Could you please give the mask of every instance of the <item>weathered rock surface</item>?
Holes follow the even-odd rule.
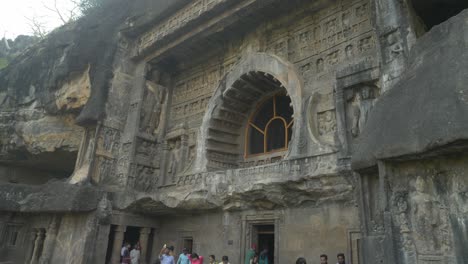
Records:
[[[82,212],[91,211],[97,209],[98,205],[102,198],[104,193],[96,187],[90,185],[82,186],[77,186],[71,185],[62,181],[51,181],[46,184],[38,186],[11,184],[1,184],[0,187],[0,210],[4,211],[39,212]]]
[[[44,39],[15,57],[8,67],[0,71],[0,161],[9,164],[54,171],[66,177],[73,171],[77,153],[84,129],[76,124],[95,122],[104,115],[104,109],[109,80],[112,75],[112,66],[118,43],[118,30],[127,17],[127,1],[113,2],[113,12],[104,9],[94,10],[90,15],[70,24],[64,26],[52,32]]]
[[[442,146],[458,141],[468,140],[468,85],[468,74],[466,70],[468,66],[468,9],[461,14],[434,28],[422,37],[412,49],[409,60],[410,66],[403,80],[391,90],[383,95],[376,104],[370,115],[369,120],[357,146],[357,150],[352,159],[354,168],[358,169],[375,165],[377,160],[421,153]]]

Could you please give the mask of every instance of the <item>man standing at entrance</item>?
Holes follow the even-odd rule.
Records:
[[[337,256],[337,260],[338,260],[337,264],[345,264],[345,255],[343,253],[339,253]]]
[[[160,253],[159,259],[160,257],[161,264],[175,264],[174,257],[170,255],[170,252],[173,251],[174,247],[172,246],[166,247],[166,245],[165,244]]]
[[[326,254],[322,254],[321,256],[320,254],[320,264],[328,264],[328,256]]]
[[[177,264],[190,264],[190,260],[187,254],[188,254],[188,250],[189,249],[185,248],[183,249],[183,253],[180,254],[178,259]]]
[[[245,260],[244,264],[250,264],[250,260],[256,255],[256,244],[252,244],[251,248],[246,252]]]

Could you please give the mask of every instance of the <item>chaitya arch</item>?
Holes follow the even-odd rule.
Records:
[[[282,160],[298,154],[297,145],[300,138],[300,131],[304,124],[301,111],[303,106],[303,84],[293,65],[276,56],[264,53],[250,53],[243,59],[222,79],[208,105],[203,121],[198,141],[197,154],[194,171],[218,170],[239,168],[248,157],[246,153],[246,138],[249,119],[255,111],[257,106],[264,100],[281,94],[289,98],[289,105],[294,113],[290,118],[294,118],[294,123],[287,122],[284,129],[289,129],[288,136],[285,140],[287,147],[282,149]],[[270,125],[280,127],[281,118],[273,118]]]

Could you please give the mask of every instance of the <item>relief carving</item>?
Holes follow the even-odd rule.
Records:
[[[145,192],[149,192],[155,188],[157,186],[159,178],[156,174],[157,170],[153,168],[139,165],[137,166],[136,167],[136,174],[134,184],[134,188],[139,191]]]
[[[146,164],[150,166],[159,167],[159,151],[158,144],[154,142],[139,138],[138,139],[137,144],[135,152],[136,160],[139,164],[140,163]]]
[[[337,130],[337,126],[336,113],[333,93],[325,94],[315,93],[311,98],[309,102],[308,120],[309,122],[309,130],[313,138],[323,144],[331,145],[335,145],[335,138]]]
[[[185,24],[199,16],[203,13],[212,9],[217,5],[227,0],[197,0],[179,10],[148,32],[144,34],[139,38],[139,42],[138,51],[142,51],[156,42],[162,39],[169,34],[184,26]]]
[[[111,176],[113,173],[115,165],[115,160],[114,159],[110,159],[103,156],[99,156],[98,161],[96,173],[97,175],[94,176],[97,182],[108,182],[112,181]]]
[[[148,80],[146,83],[140,119],[140,129],[141,131],[150,135],[156,135],[158,131],[159,127],[161,123],[162,112],[165,104],[167,100],[167,90],[164,86],[156,84],[156,83]]]
[[[408,217],[409,217],[408,192],[396,192],[393,198],[394,202],[393,203],[394,211],[396,212],[395,217],[396,226],[399,228],[400,236],[400,240],[401,246],[404,252],[405,258],[409,263],[416,263],[416,251],[414,243],[412,236],[411,228]]]
[[[401,37],[400,32],[399,30],[393,30],[382,37],[383,39],[384,59],[386,63],[393,61],[397,57],[401,54],[403,53],[403,46]]]
[[[361,85],[346,91],[347,109],[346,111],[347,117],[348,128],[353,138],[354,137],[358,137],[362,131],[366,122],[367,122],[368,115],[371,110],[375,100],[378,95],[379,91],[376,86],[368,85]]]
[[[104,126],[101,130],[99,137],[98,150],[109,154],[110,155],[118,150],[119,143],[120,139],[120,132],[119,130]]]
[[[332,134],[336,132],[336,114],[334,110],[329,110],[331,111],[326,111],[318,113],[317,114],[319,135],[323,137],[324,136]]]
[[[445,236],[443,234],[447,224],[444,215],[444,210],[442,209],[442,204],[437,200],[436,195],[433,191],[429,191],[432,189],[432,182],[430,178],[425,180],[422,176],[418,176],[415,180],[412,181],[412,191],[410,194],[410,199],[411,207],[409,214],[412,223],[414,240],[418,254],[433,254],[436,252],[441,252],[444,243],[442,240]]]
[[[168,170],[168,174],[172,179],[176,179],[175,178],[180,171],[180,167],[182,155],[181,139],[177,138],[173,143],[172,148],[171,146],[170,154]]]

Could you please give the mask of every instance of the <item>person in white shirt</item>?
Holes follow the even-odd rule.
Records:
[[[131,264],[138,264],[140,263],[139,259],[140,261],[141,250],[139,244],[135,245],[134,249],[131,250],[130,254]]]

